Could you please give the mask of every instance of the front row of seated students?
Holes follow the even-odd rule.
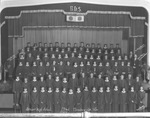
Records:
[[[37,109],[42,109],[41,113],[42,112],[64,112],[65,109],[67,113],[68,112],[80,112],[86,110],[84,111],[103,112],[134,112],[138,109],[143,106],[143,100],[145,97],[145,93],[142,86],[142,82],[139,76],[137,76],[135,81],[131,76],[131,74],[129,74],[128,78],[124,78],[124,75],[121,75],[119,79],[115,76],[114,75],[111,79],[109,76],[103,77],[99,74],[98,77],[94,77],[94,73],[90,73],[90,77],[85,77],[85,73],[81,76],[83,77],[77,78],[75,73],[71,75],[73,76],[68,79],[66,77],[62,78],[61,79],[58,75],[54,78],[50,75],[45,79],[44,77],[40,77],[39,81],[37,77],[33,77],[33,81],[30,81],[26,78],[24,78],[24,82],[22,82],[20,78],[16,76],[16,79],[13,84],[13,91],[15,94],[15,104],[17,105],[21,104],[22,112],[38,112],[40,111],[36,111]],[[66,100],[66,104],[64,103],[65,101],[63,100]],[[30,111],[26,110],[29,109],[30,107]],[[64,92],[65,90],[65,94],[64,96]],[[80,93],[79,97],[78,93]],[[35,111],[31,111],[34,109]],[[44,111],[47,110],[49,111]]]

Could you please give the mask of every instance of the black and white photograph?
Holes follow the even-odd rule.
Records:
[[[53,1],[49,0],[44,0],[40,1],[36,0],[1,0],[0,3],[0,84],[0,118],[19,118],[23,117],[30,118],[34,117],[38,118],[64,118],[105,118],[117,118],[121,117],[126,118],[138,117],[143,118],[150,117],[150,38],[150,31],[149,27],[150,19],[150,0],[97,0],[93,1],[87,0],[57,0]]]

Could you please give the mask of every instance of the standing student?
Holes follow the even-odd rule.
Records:
[[[111,112],[112,111],[111,107],[112,103],[112,94],[110,88],[111,87],[107,87],[106,89],[105,96],[105,112]]]
[[[59,113],[61,110],[61,106],[60,93],[60,89],[58,88],[56,88],[54,94],[54,111],[55,113]]]
[[[112,112],[119,112],[119,93],[120,93],[118,89],[118,86],[114,86],[114,88],[112,92]]]
[[[105,110],[105,93],[103,87],[100,87],[98,93],[98,112],[104,112]]]
[[[81,90],[78,86],[76,93],[75,94],[75,111],[78,112],[82,112],[83,110],[83,105],[82,107],[83,99],[83,95]]]
[[[98,111],[98,107],[97,96],[97,92],[96,87],[93,87],[90,95],[91,99],[91,111],[93,112],[97,112]]]
[[[74,93],[73,89],[69,89],[68,96],[67,100],[68,98],[67,102],[68,110],[69,112],[73,112],[74,107],[75,103],[74,99],[75,101],[74,97]]]
[[[67,96],[68,92],[67,94],[67,89],[65,88],[63,88],[61,93],[60,94],[61,109],[61,112],[66,112],[64,113],[68,112],[67,105],[68,100]]]
[[[21,106],[21,109],[22,113],[29,113],[30,112],[29,107],[30,109],[30,94],[27,89],[28,88],[24,88],[22,93],[21,94],[20,102]]]
[[[127,99],[128,95],[126,89],[127,88],[122,88],[122,89],[119,96],[120,112],[127,112],[127,107],[128,103]]]

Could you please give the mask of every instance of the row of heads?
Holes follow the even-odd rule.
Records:
[[[70,47],[72,46],[71,44],[73,43],[68,42],[67,41],[66,46],[65,45],[65,43],[61,42],[62,43],[56,42],[55,43],[51,43],[47,44],[49,43],[44,43],[44,48],[45,47],[60,47],[58,46],[62,47]],[[99,43],[88,43],[84,44],[84,42],[79,42],[81,43],[74,43],[73,46],[75,47],[84,47],[82,46],[90,47],[95,48],[93,47],[101,48],[101,44]],[[39,44],[35,43],[32,45],[31,46],[31,42],[27,42],[27,47],[33,46],[34,47],[38,47],[36,46],[40,47],[43,46],[43,43],[41,42],[37,43]],[[110,48],[113,48],[114,46],[114,44],[110,44]],[[104,44],[103,47],[108,47],[108,44]],[[119,43],[118,44],[117,42],[116,47],[119,48]]]
[[[72,92],[70,93],[76,92],[78,93],[84,91],[98,92],[96,91],[103,92],[109,92],[113,90],[115,91],[124,92],[129,91],[125,89],[127,88],[123,88],[119,89],[120,88],[116,85],[112,88],[108,86],[106,87],[99,87],[99,89],[95,88],[97,87],[92,87],[91,91],[88,87],[89,86],[86,86],[82,89],[81,87],[77,87],[75,90],[71,88],[57,88],[47,87],[49,88],[45,87],[40,87],[40,91],[43,92],[47,91],[50,92],[54,92],[52,91],[59,92]],[[130,86],[129,90],[133,92],[135,91],[134,86]],[[35,92],[38,92],[39,91],[37,87],[33,87],[33,89],[31,89]],[[138,90],[143,92],[144,91],[144,87],[142,86],[141,86],[138,88],[140,89]],[[27,91],[29,89],[27,88],[23,88],[23,91]]]

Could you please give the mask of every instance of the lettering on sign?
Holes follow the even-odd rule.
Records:
[[[70,12],[81,12],[81,7],[75,6],[70,6]]]

